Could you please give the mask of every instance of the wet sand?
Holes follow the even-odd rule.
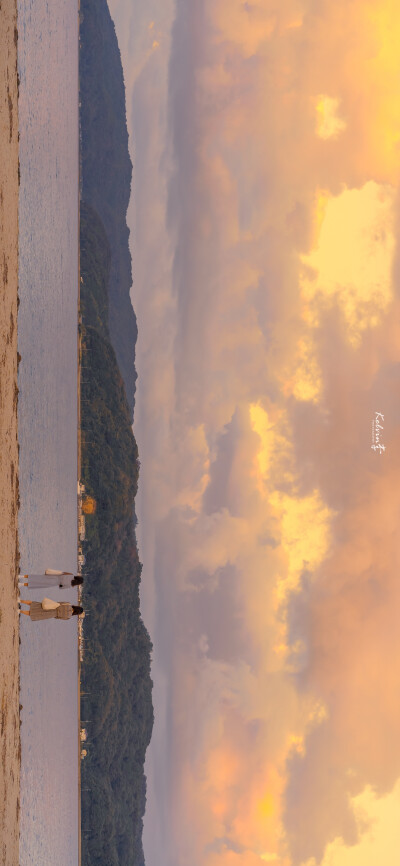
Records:
[[[20,775],[19,671],[19,627],[16,578],[18,562],[18,453],[17,430],[17,300],[18,278],[18,96],[17,73],[17,0],[3,0],[0,4],[0,565],[1,571],[0,590],[0,863],[4,866],[16,866],[19,862],[19,797]]]

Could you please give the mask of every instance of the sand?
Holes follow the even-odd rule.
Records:
[[[0,575],[0,836],[0,864],[11,866],[19,864],[19,796],[20,774],[19,669],[19,626],[16,578],[18,561],[18,537],[17,533],[18,507],[17,374],[17,300],[18,278],[18,93],[17,70],[17,0],[1,0],[0,5]]]

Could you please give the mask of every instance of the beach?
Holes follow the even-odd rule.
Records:
[[[17,382],[17,307],[18,285],[18,124],[17,37],[17,5],[15,0],[2,0],[0,12],[1,23],[0,30],[0,366],[0,557],[1,563],[0,600],[0,719],[1,741],[0,786],[0,863],[9,866],[19,863],[19,799],[20,777],[19,667],[19,626],[16,577],[18,564],[18,459],[17,414],[18,393]]]

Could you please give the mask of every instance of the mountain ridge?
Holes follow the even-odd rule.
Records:
[[[134,367],[137,324],[130,297],[132,281],[132,265],[129,247],[129,230],[126,220],[132,181],[132,165],[129,153],[124,79],[121,58],[115,29],[106,0],[81,0],[80,15],[80,141],[81,163],[81,198],[96,211],[104,226],[110,246],[111,256],[109,287],[109,321],[110,337],[124,382],[129,406],[133,418],[137,374]]]
[[[84,623],[84,654],[81,672],[81,718],[87,721],[87,755],[82,762],[82,866],[144,866],[142,835],[146,796],[145,757],[154,721],[151,672],[152,642],[141,617],[139,592],[142,567],[137,554],[135,504],[139,471],[138,449],[132,430],[136,377],[134,359],[137,325],[130,298],[132,271],[126,215],[133,172],[129,156],[122,67],[115,29],[105,0],[81,0],[80,56],[81,201],[80,206],[80,335],[82,351],[81,384],[81,480],[94,507],[85,516],[86,526],[83,604],[89,613]]]

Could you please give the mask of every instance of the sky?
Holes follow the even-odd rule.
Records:
[[[148,796],[144,838],[146,866],[262,866],[262,862],[285,866],[394,866],[398,863],[400,790],[399,552],[396,534],[400,505],[399,399],[400,325],[399,273],[400,57],[400,9],[395,0],[148,0],[110,0],[122,54],[127,92],[127,114],[134,173],[129,219],[133,260],[132,299],[140,327],[137,348],[138,389],[134,428],[141,460],[138,537],[143,568],[142,610],[154,644],[153,669],[156,722],[147,760]]]

